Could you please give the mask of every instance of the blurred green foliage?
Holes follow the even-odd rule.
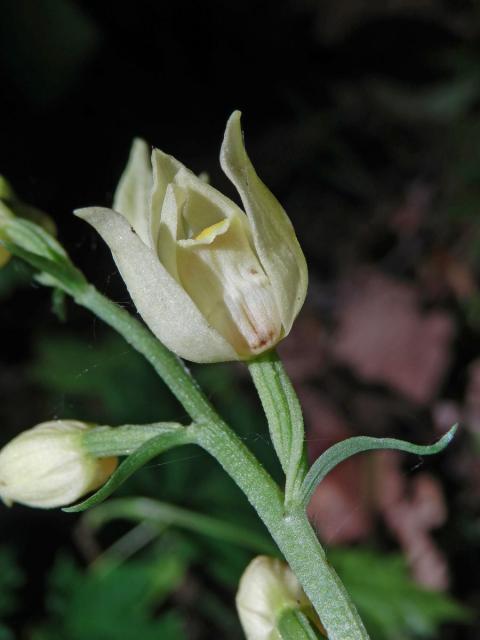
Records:
[[[111,569],[104,567],[100,570],[85,573],[68,557],[59,557],[50,577],[50,588],[47,598],[48,623],[33,634],[35,640],[59,640],[65,638],[72,640],[83,640],[87,638],[94,640],[129,640],[135,637],[147,640],[185,638],[180,615],[172,611],[156,616],[155,612],[166,598],[176,589],[184,577],[185,564],[180,555],[160,554],[146,560],[133,560]]]
[[[24,584],[24,577],[22,572],[18,566],[10,549],[6,548],[0,548],[0,640],[12,640],[14,636],[2,621],[16,610],[20,606],[18,590]]]
[[[230,543],[226,545],[213,533],[214,545],[206,545],[202,535],[187,535],[175,529],[151,530],[152,535],[145,535],[141,525],[137,525],[95,559],[89,568],[83,568],[70,556],[61,552],[51,572],[45,597],[45,621],[36,625],[29,637],[33,640],[130,640],[137,637],[143,640],[198,637],[199,633],[215,630],[221,637],[240,638],[241,634],[234,612],[234,595],[240,575],[249,557]],[[437,637],[440,625],[445,622],[469,620],[469,613],[444,594],[422,589],[409,578],[404,560],[399,556],[361,549],[337,549],[330,550],[329,558],[352,595],[374,640],[408,640]],[[19,603],[14,594],[23,580],[9,553],[3,552],[0,558],[1,577],[0,594],[3,615],[11,614]],[[0,638],[10,638],[7,626],[0,626]],[[219,562],[224,571],[218,571]],[[221,539],[221,526],[217,532]]]
[[[170,454],[145,468],[121,488],[120,494],[152,495],[172,503],[172,508],[160,506],[157,521],[139,515],[115,498],[85,516],[75,538],[87,557],[92,547],[96,550],[90,566],[84,567],[64,551],[60,555],[48,579],[43,619],[34,625],[30,640],[110,640],[196,638],[215,631],[219,637],[242,638],[234,610],[234,596],[241,573],[252,556],[252,547],[258,546],[258,554],[269,550],[268,536],[235,486],[207,456],[191,448]],[[147,364],[118,337],[103,331],[92,341],[60,330],[55,336],[39,334],[30,376],[50,396],[49,403],[82,418],[120,422],[154,420],[167,414],[174,419],[178,409]],[[442,622],[465,619],[465,612],[444,594],[424,591],[410,580],[403,559],[367,550],[332,549],[330,557],[356,602],[375,640],[400,640],[435,637]],[[203,383],[254,448],[260,443],[259,456],[271,453],[263,438],[264,424],[253,399],[239,392],[239,383],[231,367],[215,366],[200,368]],[[13,596],[22,578],[9,553],[0,554],[0,616],[9,617],[20,604]],[[113,519],[133,520],[136,526],[126,530],[107,523]],[[99,526],[107,532],[107,547],[99,553]],[[176,509],[173,505],[184,505],[184,511]]]
[[[7,299],[18,287],[25,286],[31,282],[32,271],[28,265],[18,260],[12,259],[7,265],[0,270],[0,301]]]
[[[133,13],[129,4],[77,2],[70,0],[0,2],[0,65],[8,99],[14,89],[15,110],[22,95],[27,105],[7,153],[18,147],[17,171],[35,180],[42,175],[41,164],[53,183],[45,187],[60,214],[88,198],[100,202],[121,167],[120,148],[127,149],[131,129],[158,143],[175,128],[164,103],[180,113],[185,140],[178,140],[204,169],[213,153],[207,146],[209,122],[218,122],[233,107],[245,105],[253,123],[268,134],[251,148],[263,161],[265,178],[293,214],[311,264],[314,303],[322,312],[332,304],[327,291],[314,289],[358,260],[377,261],[407,279],[436,246],[449,249],[464,236],[455,250],[475,270],[480,266],[480,164],[478,3],[437,1],[384,3],[349,0],[340,7],[334,0],[273,3],[262,19],[250,20],[255,3],[236,5],[234,20],[222,14],[220,2],[208,20],[216,36],[194,17],[191,50],[185,32],[188,11],[179,2],[179,31],[161,4],[145,0]],[[236,584],[253,552],[232,542],[167,525],[161,529],[139,523],[127,530],[112,522],[103,530],[79,529],[75,544],[63,550],[43,587],[43,599],[33,617],[23,601],[25,572],[8,547],[0,548],[0,640],[21,636],[29,640],[146,640],[156,638],[242,637],[233,607]],[[113,424],[187,418],[147,364],[121,340],[90,319],[82,326],[70,310],[79,331],[68,330],[34,318],[34,335],[21,340],[29,361],[11,366],[13,377],[25,375],[25,406],[32,388],[40,390],[33,406],[44,408],[37,421],[57,415]],[[443,622],[467,619],[465,612],[446,595],[423,590],[411,581],[401,557],[360,549],[331,549],[330,557],[353,596],[375,640],[439,639]],[[194,512],[220,518],[256,537],[267,535],[240,492],[207,455],[192,447],[165,455],[131,478],[118,494],[152,496]],[[235,366],[206,366],[195,370],[216,405],[275,476],[280,477],[258,402],[248,394]],[[402,204],[408,186],[418,181],[432,190],[432,205],[421,235],[396,248],[388,232],[392,210]],[[15,291],[31,286],[31,271],[16,259],[0,271],[0,297],[5,315]],[[208,71],[201,93],[211,98],[191,118],[191,51]],[[474,330],[480,326],[479,292],[463,302]],[[476,571],[477,537],[465,548],[467,571]],[[371,243],[372,229],[382,218],[382,241]],[[255,29],[272,56],[263,64]],[[260,105],[258,78],[273,104]],[[8,429],[30,426],[17,424],[19,411],[13,406]],[[478,355],[468,334],[466,360]],[[97,251],[94,269],[104,274],[112,267],[102,265]],[[222,103],[217,88],[219,77],[228,86]],[[215,59],[228,59],[228,73],[214,65]],[[227,29],[237,20],[241,26],[242,38]],[[61,299],[53,303],[59,317],[66,313]],[[206,42],[215,42],[214,52],[203,58]],[[292,59],[293,73],[284,67],[282,53]],[[89,64],[102,47],[104,54],[97,66]],[[67,124],[58,128],[61,145],[54,135],[61,115]],[[11,326],[31,307],[24,304]],[[176,99],[163,101],[165,86]],[[466,540],[455,530],[456,548]],[[20,400],[5,394],[3,405]],[[81,120],[84,113],[96,113],[96,119]],[[24,156],[31,139],[30,165]],[[307,29],[299,31],[297,20],[303,20]],[[468,599],[478,600],[478,587]],[[198,132],[200,119],[206,132]]]
[[[333,549],[329,557],[349,591],[372,637],[376,640],[409,640],[413,638],[437,638],[440,626],[445,622],[470,620],[470,613],[443,593],[425,590],[414,583],[409,576],[405,561],[401,555],[388,555],[365,549]]]
[[[174,419],[175,401],[141,356],[134,351],[119,337],[112,333],[99,340],[82,340],[69,333],[40,336],[36,346],[36,355],[31,368],[32,379],[51,393],[53,404],[61,403],[72,406],[73,414],[64,417],[72,417],[79,412],[88,420],[109,424],[146,423],[161,419]]]
[[[28,0],[16,0],[16,2],[4,2],[0,4],[2,15],[0,26],[0,54],[10,78],[31,102],[43,105],[61,97],[75,81],[78,73],[91,57],[99,43],[99,33],[95,24],[74,0],[38,0],[33,3]]]

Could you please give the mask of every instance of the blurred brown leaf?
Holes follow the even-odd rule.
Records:
[[[320,536],[328,545],[339,545],[353,542],[367,538],[371,532],[373,523],[373,515],[368,488],[368,471],[363,456],[354,456],[344,462],[336,468],[325,478],[312,497],[308,510],[309,516]]]
[[[409,480],[401,468],[401,457],[397,452],[384,451],[375,453],[376,467],[376,485],[378,506],[387,525],[404,550],[413,574],[418,583],[428,588],[442,590],[448,588],[448,568],[445,558],[431,537],[430,531],[440,526],[445,522],[447,514],[441,485],[430,474],[424,473],[418,474]]]
[[[418,181],[411,184],[407,189],[403,203],[394,209],[390,218],[390,226],[399,236],[408,237],[415,235],[426,218],[431,205],[433,195],[431,186]]]
[[[428,258],[424,263],[420,265],[419,274],[422,285],[429,293],[433,297],[438,297],[450,293],[454,295],[460,301],[468,299],[477,292],[477,287],[474,275],[470,265],[456,257],[451,251],[446,250],[436,249]]]
[[[326,342],[327,338],[319,318],[303,310],[301,314],[297,319],[288,338],[280,343],[278,349],[288,373],[294,382],[299,383],[306,379],[317,376],[325,370]]]
[[[362,378],[370,382],[386,384],[416,403],[425,404],[432,400],[436,393],[450,360],[450,349],[454,331],[454,323],[448,314],[442,311],[421,312],[419,294],[413,286],[395,280],[372,269],[365,269],[342,283],[340,290],[340,300],[338,310],[338,328],[333,340],[332,351],[338,361],[350,367]]]

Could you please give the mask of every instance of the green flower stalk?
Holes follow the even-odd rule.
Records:
[[[136,306],[151,332],[138,320],[97,291],[76,268],[61,245],[41,226],[13,215],[0,198],[0,245],[38,270],[36,281],[65,293],[111,326],[148,360],[191,417],[192,424],[163,423],[92,428],[75,420],[45,423],[18,436],[0,452],[0,496],[7,504],[15,501],[44,508],[67,505],[99,486],[97,493],[66,510],[79,512],[103,501],[145,463],[171,448],[193,443],[211,454],[244,492],[289,564],[266,558],[254,562],[243,577],[237,602],[248,640],[311,639],[316,635],[305,613],[318,628],[316,612],[330,640],[368,640],[368,634],[346,590],[331,565],[307,517],[306,506],[315,487],[338,464],[350,456],[368,450],[387,448],[423,455],[437,454],[453,439],[455,427],[436,444],[421,447],[400,440],[357,437],[333,446],[307,469],[302,412],[296,393],[273,347],[288,334],[306,296],[307,272],[305,260],[286,212],[256,174],[244,148],[238,110],[228,120],[220,158],[222,168],[238,190],[245,211],[171,157],[154,148],[151,159],[144,141],[135,140],[128,165],[116,192],[113,209],[90,207],[76,213],[95,227],[107,243]],[[196,362],[246,360],[267,418],[273,445],[286,476],[283,491],[243,442],[220,417],[177,355]],[[115,456],[127,456],[117,470]]]
[[[271,348],[288,334],[305,298],[307,286],[306,263],[291,223],[280,204],[258,177],[245,151],[240,124],[240,112],[235,111],[228,121],[220,156],[222,168],[238,189],[246,214],[233,202],[194,174],[172,157],[154,148],[150,161],[146,144],[139,139],[134,143],[129,162],[116,193],[113,209],[88,208],[75,212],[94,226],[108,244],[137,309],[154,334],[175,353],[191,361],[208,362],[249,359]]]

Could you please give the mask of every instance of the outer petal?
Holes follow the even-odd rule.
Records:
[[[188,171],[183,164],[171,156],[157,149],[152,149],[151,162],[153,173],[153,186],[151,194],[150,209],[150,230],[152,241],[151,247],[158,247],[161,222],[162,210],[168,186],[173,182],[175,177],[180,170]]]
[[[114,198],[113,208],[125,217],[143,241],[150,246],[150,195],[152,187],[152,172],[149,148],[146,142],[138,138],[133,141],[128,162],[117,187]]]
[[[152,331],[166,346],[183,358],[196,362],[214,362],[240,359],[232,347],[208,323],[188,295],[162,265],[153,251],[149,249],[131,229],[122,216],[109,209],[93,207],[75,211],[76,215],[86,220],[97,230],[111,249],[114,259],[138,311]]]
[[[277,200],[257,175],[244,147],[240,122],[241,113],[237,110],[229,117],[221,150],[220,159],[222,168],[238,190],[251,224],[255,247],[263,267],[272,283],[285,331],[287,334],[304,301],[307,289],[308,275],[305,259],[288,216]]]
[[[179,240],[178,244],[177,261],[179,280],[204,315],[235,350],[245,358],[250,358],[272,347],[281,338],[282,326],[271,284],[260,264],[251,244],[250,238],[243,226],[244,212],[237,216],[230,219],[225,219],[206,230],[194,239]]]

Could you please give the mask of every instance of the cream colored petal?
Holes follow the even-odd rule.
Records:
[[[133,141],[127,165],[121,177],[114,196],[113,209],[123,215],[145,243],[149,244],[150,195],[152,187],[152,173],[149,148],[146,142],[138,138]]]
[[[183,189],[188,195],[189,204],[184,213],[186,223],[190,225],[192,238],[199,234],[203,229],[212,225],[224,218],[230,218],[239,216],[245,219],[245,223],[248,224],[246,216],[243,212],[232,200],[225,196],[209,184],[205,182],[186,169],[179,172],[175,177],[175,183]]]
[[[168,184],[163,202],[161,219],[158,231],[157,253],[161,262],[170,274],[178,281],[177,258],[177,239],[184,237],[184,229],[182,211],[186,198],[185,192],[179,187],[173,184]]]
[[[105,482],[114,470],[117,462],[115,458],[96,459],[88,453],[83,444],[83,433],[91,427],[87,424],[73,420],[57,420],[41,424],[18,435],[0,451],[0,498],[8,504],[16,502],[39,508],[51,508],[65,505],[77,500],[87,492],[96,488]]]
[[[289,567],[283,561],[265,556],[257,556],[247,567],[241,578],[236,598],[236,606],[247,640],[281,640],[281,636],[277,628],[277,618],[280,612],[285,609],[299,609],[309,604],[301,586]]]
[[[183,213],[185,226],[181,229],[179,227],[179,234],[183,233],[185,237],[193,237],[199,234],[203,228],[208,227],[226,217],[228,218],[241,212],[247,223],[246,217],[238,206],[231,200],[212,187],[201,176],[197,176],[172,156],[168,155],[155,148],[152,153],[153,178],[154,182],[151,203],[151,230],[154,246],[158,246],[162,221],[166,214],[163,210],[168,187],[172,182],[176,185],[189,203]],[[166,212],[170,212],[171,203],[170,202]]]
[[[250,221],[256,250],[263,266],[272,284],[280,311],[285,332],[288,333],[295,318],[304,302],[307,288],[308,275],[305,259],[288,216],[277,200],[258,176],[245,150],[240,123],[241,112],[235,111],[228,121],[221,150],[220,159],[222,169],[237,188]]]
[[[211,362],[237,360],[238,356],[233,349],[206,320],[187,294],[161,264],[156,256],[131,229],[123,217],[109,209],[93,207],[75,211],[76,215],[90,223],[99,233],[111,249],[114,259],[138,311],[154,334],[170,349],[182,357],[195,362]]]
[[[160,226],[163,206],[167,191],[168,185],[174,181],[175,177],[181,170],[188,171],[183,164],[173,157],[155,148],[152,150],[151,161],[153,172],[153,186],[150,205],[151,209],[150,230],[152,241],[152,246],[158,248]]]
[[[195,239],[178,240],[177,261],[179,281],[206,318],[243,358],[249,358],[271,348],[282,336],[282,326],[271,284],[257,258],[252,248],[242,222],[245,214],[241,213],[234,217],[220,221],[203,230]]]

